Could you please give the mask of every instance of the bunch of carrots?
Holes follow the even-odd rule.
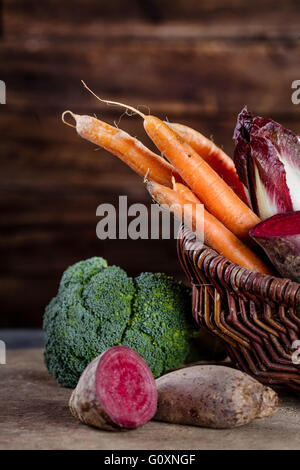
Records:
[[[197,205],[204,204],[204,215],[201,233],[204,237],[204,243],[235,263],[250,270],[266,274],[272,274],[270,269],[251,248],[251,242],[248,232],[261,221],[248,206],[243,186],[239,179],[232,159],[211,141],[200,133],[184,125],[162,121],[158,117],[147,115],[129,106],[109,101],[105,103],[117,104],[131,110],[140,115],[143,120],[145,131],[165,158],[153,152],[136,139],[123,131],[91,116],[74,114],[70,111],[64,111],[62,118],[66,124],[65,116],[69,113],[75,121],[77,134],[112,153],[123,161],[142,177],[147,179],[146,185],[151,196],[157,203],[167,205],[175,216],[182,216],[182,211],[189,211],[185,216],[190,229],[197,234],[198,220],[196,225]]]

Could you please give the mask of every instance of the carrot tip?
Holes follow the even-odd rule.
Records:
[[[116,105],[128,109],[126,110],[130,110],[139,115],[144,119],[145,119],[146,115],[137,109],[129,105],[128,105],[118,102],[107,100],[102,99],[93,92],[86,84],[82,79],[81,82],[86,89],[97,99],[102,102],[107,104]]]
[[[63,112],[61,118],[62,118],[62,122],[67,125],[73,128],[76,128],[76,125],[70,123],[65,120],[65,118],[66,114],[70,114],[73,118],[75,121],[76,123],[76,116],[72,111],[68,110],[67,110]]]

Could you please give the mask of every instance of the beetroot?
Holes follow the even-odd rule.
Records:
[[[292,281],[300,282],[300,211],[278,214],[260,223],[254,228],[250,232],[251,237],[262,247],[278,272],[284,277],[290,278]]]
[[[86,368],[82,374],[78,383],[70,398],[69,406],[73,415],[84,423],[103,429],[115,431],[140,427],[146,423],[154,416],[157,406],[157,391],[154,378],[150,369],[143,359],[133,350],[125,346],[116,346],[109,349],[101,355],[95,358]]]

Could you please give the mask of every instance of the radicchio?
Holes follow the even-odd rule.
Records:
[[[253,210],[260,218],[265,219],[279,213],[300,210],[300,143],[299,136],[276,122],[268,118],[256,117],[249,113],[246,105],[239,114],[233,138],[235,142],[234,160],[239,177],[245,188],[249,203]]]

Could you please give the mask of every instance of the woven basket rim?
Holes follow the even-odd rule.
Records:
[[[185,267],[180,250],[184,251],[192,266],[196,266],[204,270],[208,277],[210,277],[209,270],[213,269],[222,274],[224,285],[232,291],[236,291],[237,287],[243,289],[253,296],[263,297],[266,302],[282,303],[289,307],[300,307],[300,283],[295,282],[287,278],[277,277],[251,271],[234,263],[211,248],[203,244],[196,249],[189,249],[189,243],[191,247],[191,236],[193,232],[185,226],[181,226],[178,235],[178,256],[184,270],[191,283],[195,284],[194,280],[189,270]]]

